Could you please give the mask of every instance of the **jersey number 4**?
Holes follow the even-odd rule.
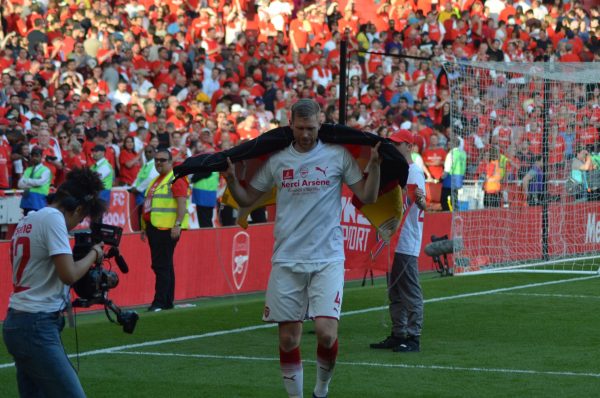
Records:
[[[16,293],[27,290],[30,287],[22,286],[21,281],[25,269],[30,259],[30,238],[21,236],[13,241],[11,247],[11,256],[13,268],[15,273],[14,278],[15,282],[13,286],[15,294]]]

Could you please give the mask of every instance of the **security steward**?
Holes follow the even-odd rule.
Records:
[[[18,183],[18,187],[24,190],[20,204],[25,216],[31,211],[39,210],[47,206],[47,197],[49,193],[52,177],[52,171],[42,163],[42,151],[39,147],[35,147],[31,150],[30,157],[31,166],[27,167]]]
[[[141,238],[143,242],[147,236],[151,252],[152,269],[156,277],[154,300],[147,311],[155,312],[173,308],[175,285],[175,277],[173,260],[174,252],[182,230],[188,228],[189,218],[187,211],[190,193],[187,178],[180,178],[174,182],[172,154],[166,149],[161,149],[156,152],[154,160],[156,169],[159,174],[149,185],[146,191],[142,217],[142,229]]]
[[[99,197],[107,204],[107,210],[110,204],[111,192],[115,175],[114,170],[109,161],[105,158],[106,146],[98,144],[92,148],[92,157],[95,162],[91,167],[91,170],[96,172],[99,174],[104,186],[104,190],[100,193]]]

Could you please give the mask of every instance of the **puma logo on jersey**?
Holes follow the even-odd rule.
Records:
[[[325,169],[323,169],[318,166],[316,166],[315,169],[316,170],[320,172],[326,177],[327,177],[327,176],[326,172],[328,167],[325,167]]]

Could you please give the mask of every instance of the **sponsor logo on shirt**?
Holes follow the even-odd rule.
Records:
[[[282,175],[282,179],[285,180],[290,180],[294,179],[294,170],[292,169],[284,169]]]
[[[325,167],[325,169],[320,168],[322,167],[317,166],[316,165],[315,170],[320,172],[324,175],[323,176],[327,177],[327,176],[326,172],[328,167]]]
[[[281,186],[283,187],[281,188],[293,188],[308,187],[329,186],[331,182],[329,181],[331,180],[297,180],[295,181],[288,181],[290,182],[283,181]]]

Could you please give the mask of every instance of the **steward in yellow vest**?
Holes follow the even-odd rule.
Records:
[[[31,165],[24,172],[18,183],[18,187],[24,191],[21,201],[20,206],[24,211],[24,215],[33,210],[39,210],[47,206],[47,196],[49,192],[52,178],[52,173],[49,168],[42,164],[42,150],[36,147],[31,150]]]
[[[154,160],[156,169],[159,174],[150,184],[146,191],[145,196],[142,219],[142,241],[147,237],[151,253],[152,269],[156,275],[155,293],[154,298],[148,310],[154,312],[174,308],[175,277],[173,260],[174,252],[182,230],[189,227],[189,218],[187,210],[190,195],[188,182],[186,178],[181,178],[174,182],[172,154],[167,149],[161,149],[156,152]]]

